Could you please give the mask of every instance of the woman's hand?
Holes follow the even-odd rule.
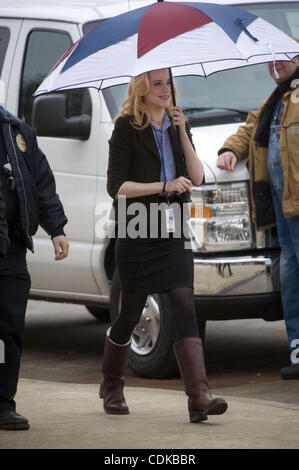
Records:
[[[170,113],[172,120],[173,124],[177,126],[179,126],[181,132],[185,132],[185,128],[186,118],[182,111],[181,107],[177,106],[171,108]]]
[[[191,194],[192,190],[192,182],[188,179],[182,176],[181,176],[171,181],[167,181],[165,189],[166,193],[176,192],[180,194],[184,193],[187,189]]]

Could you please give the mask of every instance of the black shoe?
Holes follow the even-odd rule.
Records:
[[[299,364],[290,364],[292,365],[280,369],[281,378],[284,379],[299,379]]]
[[[0,429],[5,430],[25,430],[29,429],[29,423],[27,419],[23,416],[22,416],[15,412],[10,410],[2,410],[4,411],[0,411]]]

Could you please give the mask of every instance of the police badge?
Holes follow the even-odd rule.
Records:
[[[21,152],[25,152],[26,150],[26,144],[24,138],[21,134],[18,134],[16,138],[16,142],[18,147]]]

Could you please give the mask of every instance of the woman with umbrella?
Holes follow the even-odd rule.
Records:
[[[169,69],[162,69],[149,72],[131,79],[128,91],[128,96],[116,121],[113,133],[109,142],[110,146],[107,189],[113,199],[118,228],[118,238],[116,244],[116,263],[121,285],[122,300],[120,313],[107,333],[103,361],[103,377],[100,388],[100,393],[106,413],[126,415],[129,411],[123,393],[124,381],[123,377],[130,349],[131,335],[141,316],[148,294],[166,292],[169,297],[177,332],[177,340],[173,346],[188,397],[188,407],[191,423],[206,420],[208,415],[225,413],[228,404],[221,398],[213,399],[207,382],[202,344],[199,334],[194,306],[193,287],[193,250],[186,245],[188,241],[184,213],[185,203],[188,199],[192,184],[199,185],[203,178],[203,167],[194,149],[189,128],[182,110],[178,106],[171,107],[172,102]],[[138,233],[132,230],[136,210],[142,215],[138,219]],[[181,145],[186,165],[182,163],[175,125],[179,131]],[[158,211],[153,210],[155,205],[159,207]]]

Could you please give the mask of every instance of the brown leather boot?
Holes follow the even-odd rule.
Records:
[[[188,407],[190,419],[192,423],[203,421],[208,419],[207,415],[218,415],[222,414],[226,411],[228,406],[226,401],[221,398],[213,399],[209,389],[205,366],[202,342],[199,337],[187,337],[177,341],[174,345],[174,350],[180,371],[185,387],[185,392],[188,397]]]
[[[109,414],[129,414],[129,409],[126,403],[123,392],[124,384],[124,374],[131,346],[131,340],[127,343],[123,345],[116,344],[109,338],[110,328],[108,329],[106,336],[103,361],[103,377],[100,386],[99,394],[103,401],[104,411]]]

